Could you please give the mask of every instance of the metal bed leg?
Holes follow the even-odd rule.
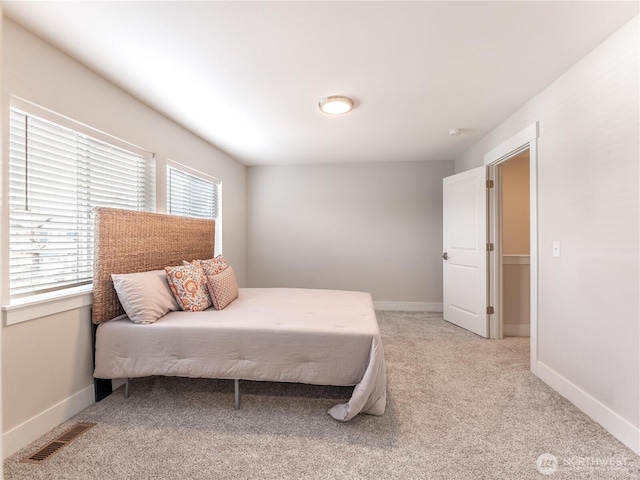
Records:
[[[130,394],[130,378],[126,378],[125,389],[125,398],[129,398]]]
[[[234,379],[235,398],[234,407],[235,411],[240,409],[240,387],[239,389],[240,380],[238,379]]]

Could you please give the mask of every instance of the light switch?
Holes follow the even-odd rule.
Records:
[[[553,241],[553,257],[560,257],[560,242],[558,241]]]

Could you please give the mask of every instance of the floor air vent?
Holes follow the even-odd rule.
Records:
[[[95,425],[95,423],[79,423],[42,448],[32,455],[20,461],[23,463],[41,464],[50,458],[64,447],[69,444]]]

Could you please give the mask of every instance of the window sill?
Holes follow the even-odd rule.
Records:
[[[8,326],[67,311],[92,305],[92,285],[83,285],[83,286],[66,289],[61,291],[27,297],[22,299],[14,300],[8,305],[2,307],[2,315],[4,325]]]

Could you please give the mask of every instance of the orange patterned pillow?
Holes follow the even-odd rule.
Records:
[[[182,310],[187,311],[203,311],[211,306],[211,299],[207,290],[207,279],[202,269],[198,266],[192,264],[172,267],[165,267],[170,288],[174,296],[178,302]]]
[[[233,270],[231,267],[227,267],[222,271],[214,275],[207,275],[207,286],[215,309],[221,310],[231,303],[235,299],[238,297],[239,293],[237,284]]]
[[[217,257],[207,260],[199,260],[197,261],[207,276],[215,275],[227,269],[229,265],[222,255],[218,255]]]

